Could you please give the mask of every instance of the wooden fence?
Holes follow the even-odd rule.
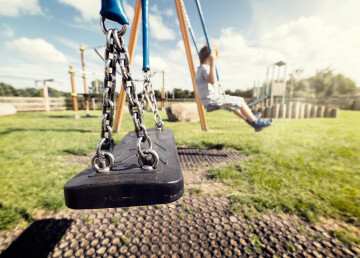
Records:
[[[323,100],[324,99],[317,99],[293,98],[292,101],[295,102],[306,103],[314,105],[321,105],[333,108],[347,109],[354,110],[360,110],[360,97],[343,97],[341,98],[335,98]],[[8,103],[12,105],[16,108],[18,112],[35,111],[45,111],[45,103],[44,98],[38,97],[0,97],[0,103]],[[73,106],[72,98],[67,98],[61,97],[59,98],[49,98],[50,108],[51,111],[55,111],[72,110]],[[97,109],[97,110],[101,109],[102,103],[102,98],[97,98],[93,99],[90,99],[90,110]],[[168,99],[166,106],[170,105],[174,103],[185,102],[194,102],[196,99]],[[79,109],[81,110],[85,109],[85,99],[79,96],[78,101]],[[264,100],[263,105],[268,106]],[[158,107],[160,107],[160,101],[158,101]]]
[[[0,97],[0,103],[6,103],[10,104],[14,106],[18,112],[39,111],[46,111],[45,106],[45,102],[44,98],[38,97]],[[62,111],[66,109],[65,102],[65,98],[63,97],[59,97],[61,98],[49,98],[50,110],[53,111],[57,111],[61,110]]]

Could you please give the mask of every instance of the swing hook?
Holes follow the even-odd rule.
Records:
[[[105,23],[106,18],[103,16],[101,16],[100,20],[100,24],[102,32],[106,35],[107,35],[108,31],[106,28]],[[128,24],[123,24],[121,29],[118,33],[118,37],[120,37],[124,35],[126,31],[128,26],[126,25]]]

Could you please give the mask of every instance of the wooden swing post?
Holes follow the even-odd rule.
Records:
[[[184,43],[190,72],[193,86],[194,90],[194,93],[195,97],[201,124],[202,130],[207,131],[207,125],[204,110],[198,96],[195,79],[195,68],[192,56],[190,45],[189,38],[186,26],[185,19],[180,0],[175,0],[175,3],[177,11],[180,26]]]
[[[86,77],[85,66],[84,51],[85,49],[83,45],[80,46],[81,56],[82,63],[83,75],[84,89],[85,104],[86,116],[90,116],[89,109],[89,100],[87,95],[88,91],[87,93]]]
[[[135,47],[137,39],[140,20],[141,14],[141,0],[137,0],[136,3],[133,21],[131,31],[129,42],[129,46],[128,48],[130,59],[130,66],[131,66],[135,49]],[[116,108],[115,119],[113,130],[115,132],[119,132],[122,120],[123,111],[126,98],[126,93],[122,84],[120,91],[120,94],[118,100]]]

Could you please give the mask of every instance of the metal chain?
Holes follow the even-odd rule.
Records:
[[[104,18],[102,17],[101,22],[102,30],[106,35],[105,66],[104,92],[103,97],[103,113],[101,133],[101,139],[97,146],[96,153],[92,160],[92,167],[98,172],[109,172],[114,164],[114,157],[112,153],[115,143],[112,136],[112,132],[114,109],[114,96],[116,85],[116,63],[119,63],[122,79],[123,86],[129,101],[129,111],[133,119],[137,141],[138,162],[143,169],[154,169],[158,166],[159,160],[159,156],[152,148],[152,143],[145,126],[143,119],[144,113],[141,102],[139,102],[136,92],[136,87],[130,71],[130,55],[122,37],[126,30],[122,29],[120,32],[116,29],[112,29],[106,30],[104,23]],[[105,151],[100,150],[104,144],[110,144],[109,150]],[[148,149],[141,148],[144,142],[148,143]]]
[[[148,102],[150,103],[152,111],[153,111],[154,115],[154,119],[156,128],[160,130],[163,128],[164,124],[161,116],[159,113],[156,100],[155,94],[152,86],[151,79],[151,72],[149,69],[148,71],[144,71],[144,77],[143,94],[142,99],[144,99],[144,95],[145,95]]]

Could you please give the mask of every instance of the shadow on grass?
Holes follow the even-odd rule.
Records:
[[[48,129],[38,128],[34,129],[18,128],[12,128],[5,131],[1,131],[0,134],[1,135],[5,135],[16,132],[32,131],[43,132],[73,132],[88,133],[92,133],[93,131],[81,129]]]
[[[0,254],[0,258],[7,257],[48,257],[49,253],[53,250],[57,243],[61,240],[64,235],[66,231],[72,224],[73,220],[63,219],[59,220],[53,219],[45,219],[36,221],[29,226],[7,249]]]

